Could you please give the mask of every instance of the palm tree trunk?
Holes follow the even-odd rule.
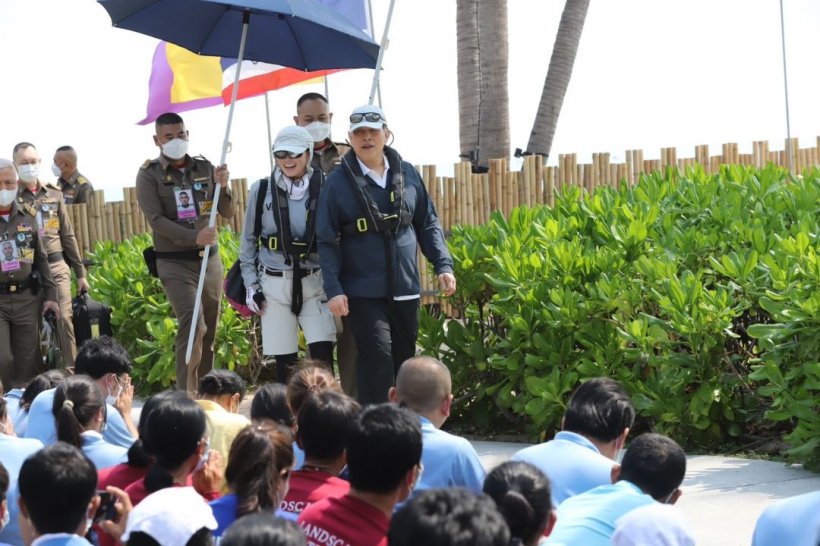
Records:
[[[541,99],[527,147],[527,153],[542,155],[545,163],[550,152],[564,98],[571,78],[573,67],[589,5],[589,0],[566,0],[562,16],[557,33]]]

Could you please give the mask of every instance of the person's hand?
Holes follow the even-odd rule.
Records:
[[[204,466],[192,474],[192,484],[195,490],[202,496],[220,491],[224,477],[223,460],[221,454],[215,450],[211,450],[207,461]]]
[[[77,281],[77,290],[78,294],[82,294],[84,292],[89,292],[90,290],[90,286],[86,278],[84,277],[82,278],[78,278]]]
[[[229,179],[229,172],[225,163],[215,169],[215,179],[218,184],[224,189],[227,187]]]
[[[46,300],[43,305],[42,314],[45,315],[49,311],[53,311],[55,315],[55,318],[59,320],[61,315],[59,305],[56,301]]]
[[[117,513],[116,520],[107,520],[100,522],[100,526],[104,532],[111,536],[118,544],[126,529],[127,521],[129,513],[134,509],[127,493],[121,489],[109,485],[106,490],[118,499],[114,507]]]
[[[254,313],[260,316],[264,314],[265,304],[265,300],[264,295],[252,288],[246,288],[246,306]]]
[[[196,238],[196,244],[201,247],[211,246],[216,242],[217,236],[216,227],[206,227],[199,231]]]
[[[451,296],[455,293],[456,289],[456,279],[452,273],[442,273],[438,275],[438,279],[440,287],[445,296]]]
[[[328,308],[334,316],[341,317],[349,315],[348,300],[346,295],[342,294],[334,297],[330,299],[327,303]]]
[[[122,391],[113,404],[116,410],[123,416],[130,415],[132,410],[134,388],[131,382],[129,375],[126,383],[123,387]]]

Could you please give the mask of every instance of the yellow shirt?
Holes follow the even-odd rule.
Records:
[[[233,440],[240,431],[247,426],[250,425],[250,421],[245,417],[239,414],[230,413],[217,403],[209,400],[197,400],[197,402],[204,411],[207,416],[210,434],[210,449],[218,451],[222,455],[224,462],[224,467],[227,467],[228,457]]]

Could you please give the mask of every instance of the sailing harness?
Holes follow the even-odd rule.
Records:
[[[400,227],[412,225],[412,214],[404,207],[405,197],[404,175],[401,168],[401,157],[394,151],[385,147],[385,153],[391,173],[390,181],[386,188],[389,192],[389,196],[393,211],[382,213],[366,189],[368,182],[366,177],[362,175],[358,163],[352,164],[349,158],[354,157],[353,152],[346,154],[341,162],[352,185],[354,195],[364,215],[341,227],[342,235],[351,236],[369,233],[381,233],[383,237],[386,266],[386,278],[388,302],[393,302],[395,282],[392,254],[392,241],[396,236]]]
[[[298,317],[303,305],[302,280],[305,270],[300,266],[309,254],[316,252],[316,239],[315,235],[316,219],[315,213],[321,188],[324,181],[324,176],[320,169],[314,169],[309,181],[306,230],[303,238],[294,238],[290,227],[289,205],[288,193],[276,184],[272,183],[272,210],[278,230],[274,235],[259,237],[258,242],[260,247],[280,252],[284,255],[286,265],[291,266],[293,270],[291,312]],[[264,201],[264,195],[256,198]],[[275,179],[272,172],[271,180]]]

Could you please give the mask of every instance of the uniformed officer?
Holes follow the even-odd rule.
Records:
[[[320,170],[327,176],[340,162],[341,156],[349,150],[349,145],[334,143],[331,138],[331,125],[333,114],[329,109],[329,104],[327,98],[321,94],[312,92],[302,95],[297,102],[297,115],[293,117],[295,124],[305,128],[311,135],[314,141],[314,150],[311,162],[311,168]],[[349,324],[349,317],[336,317],[337,334],[337,352],[339,375],[344,392],[355,399],[357,395],[356,362],[358,354],[352,332],[352,328]]]
[[[156,159],[146,160],[140,169],[136,181],[138,202],[152,228],[159,277],[178,322],[176,345],[177,389],[195,391],[200,378],[213,368],[213,346],[218,320],[224,273],[216,245],[217,237],[216,229],[207,227],[216,183],[222,187],[217,211],[225,218],[234,216],[234,206],[228,184],[228,171],[225,165],[215,168],[206,158],[188,156],[188,132],[181,117],[174,113],[166,113],[156,119],[154,141],[162,153]],[[185,358],[189,333],[192,321],[201,262],[205,246],[212,246],[202,298],[202,304],[190,363],[186,366]],[[184,207],[180,198],[183,193],[192,197],[195,207]]]
[[[19,186],[17,201],[19,205],[28,204],[36,210],[36,224],[48,257],[48,261],[54,282],[57,287],[61,318],[58,322],[58,340],[66,367],[72,368],[77,354],[77,350],[72,318],[71,269],[77,277],[77,293],[89,290],[85,269],[81,258],[71,222],[66,210],[62,193],[51,185],[44,186],[39,179],[40,156],[32,143],[22,142],[15,146],[13,158],[22,182]]]
[[[89,180],[80,173],[77,168],[77,155],[75,150],[69,145],[58,147],[54,155],[52,169],[54,176],[58,177],[57,184],[58,189],[62,191],[65,204],[76,204],[87,203],[94,189]]]
[[[43,364],[39,341],[39,313],[51,310],[59,315],[56,290],[47,261],[47,256],[36,225],[37,211],[30,205],[16,202],[18,183],[17,173],[12,162],[6,159],[0,159],[0,240],[12,248],[14,260],[3,262],[0,268],[0,378],[7,388],[20,387],[42,370]],[[45,303],[41,305],[45,293]]]

